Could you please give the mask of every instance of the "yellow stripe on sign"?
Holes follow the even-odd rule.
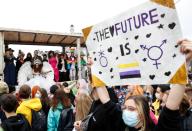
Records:
[[[134,62],[132,63],[124,64],[120,64],[116,67],[121,68],[125,69],[124,68],[138,67],[139,65],[139,63],[138,62]]]

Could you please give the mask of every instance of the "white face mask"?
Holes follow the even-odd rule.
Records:
[[[138,113],[137,112],[133,112],[126,110],[124,110],[122,116],[124,122],[127,126],[131,127],[135,127],[140,121],[138,118]]]
[[[35,94],[35,98],[41,98],[41,94],[37,93]]]
[[[160,100],[160,94],[159,93],[155,93],[155,97],[159,100]]]

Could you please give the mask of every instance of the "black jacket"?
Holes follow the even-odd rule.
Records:
[[[32,62],[32,58],[30,57],[26,57],[24,60],[24,62],[28,62],[26,61]]]
[[[67,109],[63,109],[60,115],[59,123],[58,126],[57,131],[72,131],[74,127],[75,126],[73,126],[75,121],[75,117],[73,111],[73,109],[69,108],[65,108]]]
[[[16,77],[17,75],[19,70],[23,63],[18,59],[20,58],[17,58],[16,65]]]
[[[2,110],[1,108],[0,110],[0,118],[1,122],[5,122],[3,121],[7,119],[5,114]],[[0,95],[0,107],[2,104],[1,99],[4,94],[5,93],[1,94]]]
[[[41,100],[42,108],[42,109],[45,114],[47,118],[48,114],[48,113],[50,109],[50,107],[49,103],[47,103]]]
[[[31,128],[28,122],[25,118],[25,117],[19,114],[20,115],[10,117],[7,119],[2,123],[2,127],[4,131],[30,131],[31,129]]]
[[[62,59],[60,57],[58,61],[58,66],[57,66],[59,71],[60,69],[61,71],[62,67],[63,63],[62,65]],[[67,60],[64,59],[65,64],[64,62],[65,66],[64,64],[66,71],[67,69]]]
[[[163,111],[161,112],[158,120],[158,124],[156,126],[152,126],[150,127],[154,127],[149,130],[151,131],[182,131],[180,125],[180,115],[178,110],[174,111],[171,110],[165,107],[161,110]],[[138,129],[132,128],[129,127],[129,131],[139,131]]]
[[[181,130],[184,131],[192,131],[192,108],[190,108],[185,115],[186,116],[181,117]]]
[[[125,128],[122,118],[122,112],[120,106],[116,104],[111,101],[110,101],[105,104],[103,104],[99,101],[95,101],[92,106],[91,108],[91,112],[94,112],[96,109],[96,111],[92,117],[91,118],[88,125],[88,131],[124,131],[124,126]]]
[[[95,101],[91,109],[91,113],[92,112],[98,108],[99,106],[99,108],[95,113],[91,119],[90,119],[88,127],[88,131],[125,131],[125,127],[126,127],[122,119],[122,112],[120,106],[111,101],[110,101],[105,104],[103,104],[99,101]],[[158,124],[155,126],[150,126],[153,127],[149,130],[154,131],[181,131],[180,122],[180,115],[178,110],[174,111],[171,110],[165,107],[164,107],[159,117]],[[129,128],[129,131],[138,131],[137,129],[133,128]]]
[[[118,99],[115,93],[114,88],[109,88],[108,86],[107,90],[109,94],[109,96],[112,102],[117,103],[118,103]]]

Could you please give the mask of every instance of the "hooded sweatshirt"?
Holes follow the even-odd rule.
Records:
[[[35,111],[38,111],[42,109],[42,105],[40,99],[38,98],[34,98],[32,99],[31,99],[23,101],[17,109],[16,113],[19,114],[23,114],[28,121],[31,126],[32,118],[32,114],[31,109]]]
[[[7,119],[2,123],[2,127],[4,131],[27,131],[31,130],[31,128],[28,122],[24,117],[24,116],[18,114],[17,116],[12,116]]]

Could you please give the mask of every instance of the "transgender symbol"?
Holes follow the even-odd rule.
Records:
[[[101,66],[103,67],[107,67],[108,63],[107,57],[105,57],[104,51],[99,50],[101,51],[97,52],[99,53],[99,58],[100,56],[99,61]]]
[[[167,41],[167,39],[164,39],[161,44],[160,46],[152,46],[149,48],[146,47],[146,45],[140,45],[140,46],[143,50],[147,50],[147,52],[148,58],[156,62],[152,65],[155,65],[158,70],[158,65],[162,64],[157,62],[159,61],[157,60],[160,60],[163,54],[163,50],[161,49],[162,45],[164,45]]]

